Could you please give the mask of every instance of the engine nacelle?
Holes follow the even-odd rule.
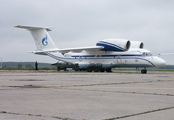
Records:
[[[96,46],[102,46],[105,47],[101,50],[106,51],[127,51],[129,49],[130,45],[130,41],[125,39],[105,39],[107,40],[102,40],[97,43]]]
[[[137,41],[131,41],[130,40],[131,44],[130,48],[138,48],[142,49],[144,46],[143,42]]]

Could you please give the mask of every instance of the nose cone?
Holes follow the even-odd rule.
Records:
[[[166,61],[159,57],[156,57],[155,60],[154,64],[156,67],[165,65],[166,63]]]

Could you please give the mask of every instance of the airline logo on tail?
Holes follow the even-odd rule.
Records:
[[[42,43],[45,47],[48,43],[47,38],[47,34],[45,37],[45,38],[42,39]]]

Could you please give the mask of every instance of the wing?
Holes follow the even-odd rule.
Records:
[[[95,50],[100,50],[104,48],[103,46],[93,46],[89,47],[85,47],[73,48],[57,49],[49,50],[44,51],[46,50],[42,51],[44,50],[32,51],[29,53],[33,53],[43,55],[48,55],[44,52],[56,52],[63,53],[74,52],[78,53],[76,52],[81,52],[85,50],[86,51],[95,51],[93,50],[97,51]]]
[[[102,46],[93,46],[89,47],[85,47],[73,48],[69,48],[61,49],[50,51],[51,52],[57,52],[55,51],[62,53],[75,52],[81,52],[85,50],[86,51],[90,51],[99,50],[105,48]]]

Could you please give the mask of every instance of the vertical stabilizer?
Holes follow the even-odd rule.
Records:
[[[52,50],[56,49],[56,47],[52,40],[47,31],[52,31],[48,28],[38,27],[25,26],[21,26],[19,25],[14,27],[21,28],[29,30],[33,37],[34,38],[37,49],[48,50]]]

